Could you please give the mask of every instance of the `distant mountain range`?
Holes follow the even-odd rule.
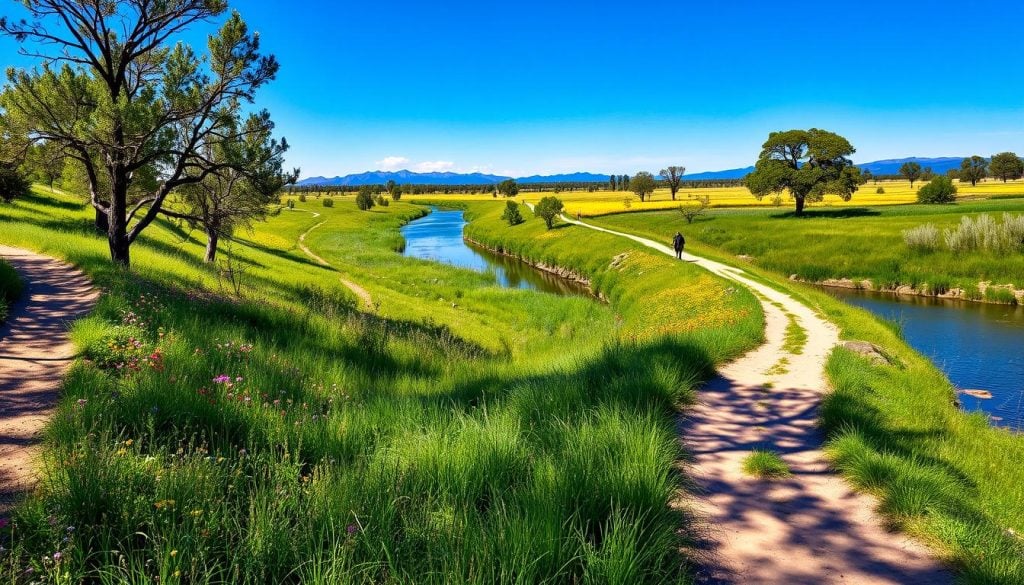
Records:
[[[496,184],[511,177],[479,173],[464,173],[442,172],[418,173],[406,170],[398,171],[374,171],[330,178],[324,177],[310,177],[297,182],[299,186],[321,185],[326,186],[347,186],[382,185],[392,180],[399,184],[428,185],[477,185]],[[929,167],[937,174],[942,174],[951,169],[958,169],[963,157],[949,157],[929,158],[909,157],[907,158],[883,160],[858,164],[860,168],[870,170],[873,175],[896,175],[903,164],[910,161],[918,162],[923,168]],[[569,182],[609,182],[609,175],[581,172],[577,173],[542,176],[538,175],[516,178],[517,182],[523,184],[535,184]],[[684,180],[722,180],[741,179],[754,170],[753,166],[741,168],[684,175]]]

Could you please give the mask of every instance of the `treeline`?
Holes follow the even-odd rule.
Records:
[[[631,191],[629,175],[622,175],[613,182],[566,182],[544,183],[515,183],[516,192],[564,192]],[[506,193],[502,191],[502,183],[494,184],[432,185],[400,184],[397,188],[403,195],[448,194],[493,194],[497,197]],[[304,194],[314,196],[341,196],[358,193],[363,187],[368,187],[373,194],[393,193],[396,187],[384,184],[362,185],[291,185],[284,188],[288,195]],[[716,179],[714,180],[684,180],[680,182],[680,188],[726,188],[744,185],[744,179]],[[669,182],[665,180],[655,180],[656,188],[670,188]]]

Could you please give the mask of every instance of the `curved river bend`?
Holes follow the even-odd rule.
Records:
[[[1018,430],[1024,429],[1024,307],[978,303],[840,289],[827,289],[836,297],[899,324],[907,342],[934,361],[958,388],[988,390],[994,398],[984,400],[965,395],[958,396],[966,410],[981,410],[988,414],[994,424]]]
[[[431,213],[402,226],[401,232],[405,240],[405,256],[445,263],[480,272],[493,274],[497,285],[507,288],[527,289],[562,295],[592,296],[587,288],[578,283],[535,268],[519,260],[498,254],[467,243],[463,238],[463,231],[466,224],[463,211],[431,208]]]

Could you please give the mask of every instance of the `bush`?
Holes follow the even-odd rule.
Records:
[[[300,202],[306,202],[307,198],[305,193],[300,193],[299,197],[298,198]]]
[[[918,227],[907,229],[902,232],[904,240],[907,246],[913,250],[925,252],[931,252],[937,250],[940,246],[940,234],[938,228],[933,224],[929,223]]]
[[[502,215],[502,220],[506,221],[510,226],[514,226],[523,223],[524,220],[519,209],[519,204],[513,201],[507,201],[505,210]]]
[[[365,211],[373,208],[375,203],[372,193],[369,188],[364,186],[359,189],[355,199],[358,209]]]
[[[20,296],[23,288],[23,283],[19,275],[10,264],[0,258],[0,323],[4,322],[7,318],[9,305]]]
[[[876,189],[876,194],[885,194],[886,191],[885,191],[884,187],[881,187],[881,186]]]
[[[935,204],[954,202],[956,198],[957,189],[950,178],[946,176],[936,176],[927,184],[921,187],[917,194],[918,203]]]
[[[1002,225],[987,214],[983,214],[973,219],[968,216],[961,217],[961,223],[955,229],[947,230],[944,235],[947,246],[952,252],[966,252],[978,250],[983,250],[996,253],[1024,252],[1024,216],[1014,216],[1004,213]]]
[[[294,209],[295,205],[294,200],[290,199],[288,199],[287,203],[287,207],[290,209]]]
[[[322,203],[323,207],[332,208],[334,207],[334,202],[333,198],[329,197],[327,197],[322,200]]]
[[[0,198],[5,202],[10,202],[16,198],[27,196],[31,191],[31,183],[28,178],[18,167],[4,163],[0,163]]]
[[[389,200],[385,197],[383,195],[378,198],[377,204],[382,207],[388,207],[389,205]]]

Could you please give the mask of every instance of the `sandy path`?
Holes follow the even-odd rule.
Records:
[[[374,304],[371,296],[367,290],[355,283],[343,277],[339,276],[340,282],[360,299],[368,309],[374,309]],[[323,266],[333,268],[329,262],[309,249],[305,244],[305,240],[308,234],[317,228],[325,224],[326,220],[316,224],[299,236],[298,243],[299,248],[308,256]],[[321,215],[316,212],[311,212],[316,218]]]
[[[697,487],[697,493],[685,496],[677,503],[695,512],[707,530],[699,550],[690,552],[699,559],[698,583],[815,584],[951,584],[952,576],[924,547],[905,536],[885,531],[873,497],[856,493],[830,469],[822,449],[823,437],[816,425],[816,410],[828,385],[823,368],[829,352],[838,341],[838,329],[795,299],[746,277],[742,270],[685,253],[683,259],[751,289],[761,301],[766,317],[766,344],[720,369],[719,375],[701,390],[696,404],[680,422],[680,433],[692,459],[687,470]],[[742,459],[755,448],[768,448],[780,454],[794,473],[790,479],[769,481],[753,479],[742,472]],[[791,317],[807,332],[807,343],[797,355],[785,351],[785,333]],[[670,247],[644,238],[582,223],[563,216],[563,221],[625,237],[674,257]]]
[[[4,513],[12,503],[34,484],[33,459],[38,436],[45,425],[57,401],[63,375],[75,354],[75,349],[68,336],[68,326],[71,321],[86,314],[94,305],[98,294],[87,277],[75,268],[49,257],[16,248],[0,246],[0,253],[28,282],[22,298],[12,306],[8,322],[0,328],[0,513]]]

